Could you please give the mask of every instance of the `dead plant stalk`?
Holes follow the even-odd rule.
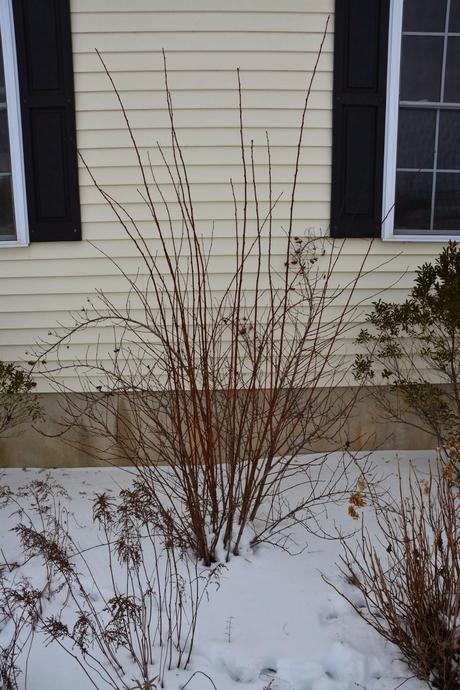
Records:
[[[398,647],[412,672],[435,690],[457,690],[460,686],[459,644],[460,596],[460,508],[458,488],[454,482],[455,467],[438,461],[435,472],[424,478],[410,468],[408,486],[399,476],[399,496],[391,502],[376,496],[374,506],[378,527],[376,535],[369,534],[363,521],[358,547],[344,538],[341,560],[341,572],[362,594],[364,605],[358,604],[353,596],[329,581],[334,588],[377,633]]]

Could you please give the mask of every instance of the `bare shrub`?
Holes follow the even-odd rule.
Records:
[[[23,556],[22,563],[10,564],[10,573],[0,589],[0,613],[9,620],[10,630],[9,640],[2,648],[2,672],[11,683],[11,690],[16,690],[15,680],[19,671],[18,660],[31,637],[38,633],[59,646],[75,660],[95,688],[105,685],[116,690],[129,690],[134,686],[142,689],[164,687],[166,671],[175,668],[187,669],[192,654],[199,608],[212,583],[217,586],[221,565],[211,569],[200,569],[195,559],[190,559],[185,551],[166,538],[163,530],[158,534],[158,520],[144,497],[129,489],[122,490],[117,498],[106,493],[98,495],[94,502],[93,518],[101,530],[99,543],[83,551],[74,539],[70,523],[61,509],[52,514],[28,502],[38,482],[33,482],[21,489],[21,498],[4,490],[4,504],[12,502],[20,519],[14,530],[18,536]],[[38,561],[44,564],[45,585],[24,576],[29,564]],[[40,482],[42,495],[53,496],[56,486]],[[105,551],[105,556],[98,553],[96,566],[92,567],[85,553]],[[135,668],[134,677],[130,677],[127,668]]]
[[[424,480],[411,469],[406,492],[400,473],[399,488],[399,500],[393,503],[376,502],[375,513],[379,529],[376,537],[371,537],[363,522],[358,546],[344,539],[341,572],[362,594],[365,606],[359,606],[346,594],[330,582],[336,591],[347,600],[364,620],[383,637],[398,647],[412,672],[432,688],[439,690],[457,690],[460,686],[460,499],[457,487],[454,483],[454,466],[438,463],[436,475],[430,474]]]
[[[355,397],[341,388],[350,369],[341,342],[353,327],[356,310],[355,288],[364,272],[365,256],[353,275],[340,285],[335,277],[345,243],[296,236],[296,195],[306,115],[314,77],[321,54],[321,46],[303,107],[288,204],[289,210],[284,237],[275,236],[277,198],[272,180],[271,148],[268,134],[266,144],[268,184],[258,181],[253,141],[245,141],[241,83],[238,75],[240,142],[242,179],[240,197],[236,183],[229,181],[234,207],[234,244],[226,271],[230,276],[219,290],[211,276],[215,254],[202,238],[203,229],[196,216],[190,180],[177,132],[166,68],[165,88],[170,127],[170,155],[158,144],[158,150],[173,190],[174,201],[167,200],[163,186],[156,181],[154,165],[143,159],[120,95],[104,62],[104,67],[122,110],[142,181],[139,192],[152,223],[147,235],[126,207],[103,189],[88,167],[88,172],[131,242],[141,265],[134,277],[112,260],[128,285],[123,307],[104,292],[76,317],[74,325],[49,344],[45,358],[50,364],[40,369],[64,397],[65,429],[81,428],[100,443],[87,442],[86,449],[104,461],[134,465],[138,475],[138,489],[146,492],[154,511],[175,540],[189,546],[206,565],[240,552],[242,543],[257,544],[298,519],[309,524],[317,505],[346,497],[355,480],[347,481],[355,460],[349,456],[325,470],[325,457],[300,461],[296,456],[326,446],[339,450],[356,440],[348,437],[346,428]],[[69,348],[87,328],[96,342],[98,327],[113,331],[115,344],[109,356],[97,346],[89,348],[86,356],[67,364]],[[286,491],[296,485],[304,485],[304,499],[291,506]],[[82,392],[78,395],[65,385],[64,375],[77,373]],[[180,234],[172,220],[179,215]]]
[[[39,420],[42,416],[41,408],[37,399],[33,396],[32,392],[36,385],[29,373],[12,363],[5,363],[0,360],[0,437],[10,433],[21,425]]]

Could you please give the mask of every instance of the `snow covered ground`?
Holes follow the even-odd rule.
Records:
[[[187,686],[188,690],[212,690],[213,685],[203,674],[209,676],[218,690],[393,690],[399,686],[409,690],[421,690],[426,685],[412,678],[397,649],[390,646],[368,627],[342,598],[322,580],[321,573],[338,583],[352,597],[359,597],[356,589],[339,579],[336,564],[340,549],[339,542],[309,536],[301,528],[294,536],[300,554],[292,555],[267,544],[232,560],[221,576],[219,589],[211,592],[201,607],[192,661],[187,671],[168,671],[165,687],[169,690],[179,690],[198,671]],[[1,482],[14,490],[36,478],[43,478],[48,474],[70,493],[69,509],[76,517],[74,534],[84,547],[98,542],[91,518],[91,500],[95,494],[108,489],[116,490],[129,481],[122,469],[89,469],[25,470],[8,469],[1,472]],[[20,690],[88,690],[92,687],[75,662],[54,643],[48,646],[36,635],[30,652],[26,686],[24,673],[19,678]],[[410,460],[423,471],[430,457],[429,452],[375,452],[373,461],[387,478],[385,483],[397,493],[395,478],[397,457],[404,464]],[[4,553],[10,555],[16,539],[9,531],[14,523],[8,509],[0,512],[0,545]],[[335,524],[352,531],[356,524],[347,513],[347,506],[335,506],[323,516],[332,530]],[[370,515],[367,523],[373,528]]]

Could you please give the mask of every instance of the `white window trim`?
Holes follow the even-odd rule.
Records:
[[[398,117],[399,111],[399,89],[403,8],[403,0],[391,0],[390,11],[388,52],[387,75],[386,123],[385,132],[383,197],[382,216],[382,239],[386,241],[409,242],[446,242],[452,239],[459,240],[459,234],[431,234],[427,231],[409,234],[394,234],[394,216],[397,152]]]
[[[12,4],[12,0],[0,0],[0,25],[3,53],[9,134],[12,175],[13,198],[16,232],[16,240],[0,241],[0,247],[8,247],[27,246],[29,242],[29,236],[27,206],[23,146],[20,102],[15,37]]]

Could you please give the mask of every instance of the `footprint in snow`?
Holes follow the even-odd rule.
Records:
[[[264,668],[261,672],[259,676],[260,679],[267,683],[266,687],[272,690],[293,690],[293,686],[288,682],[282,679],[277,677],[277,673],[276,669],[268,668]]]

